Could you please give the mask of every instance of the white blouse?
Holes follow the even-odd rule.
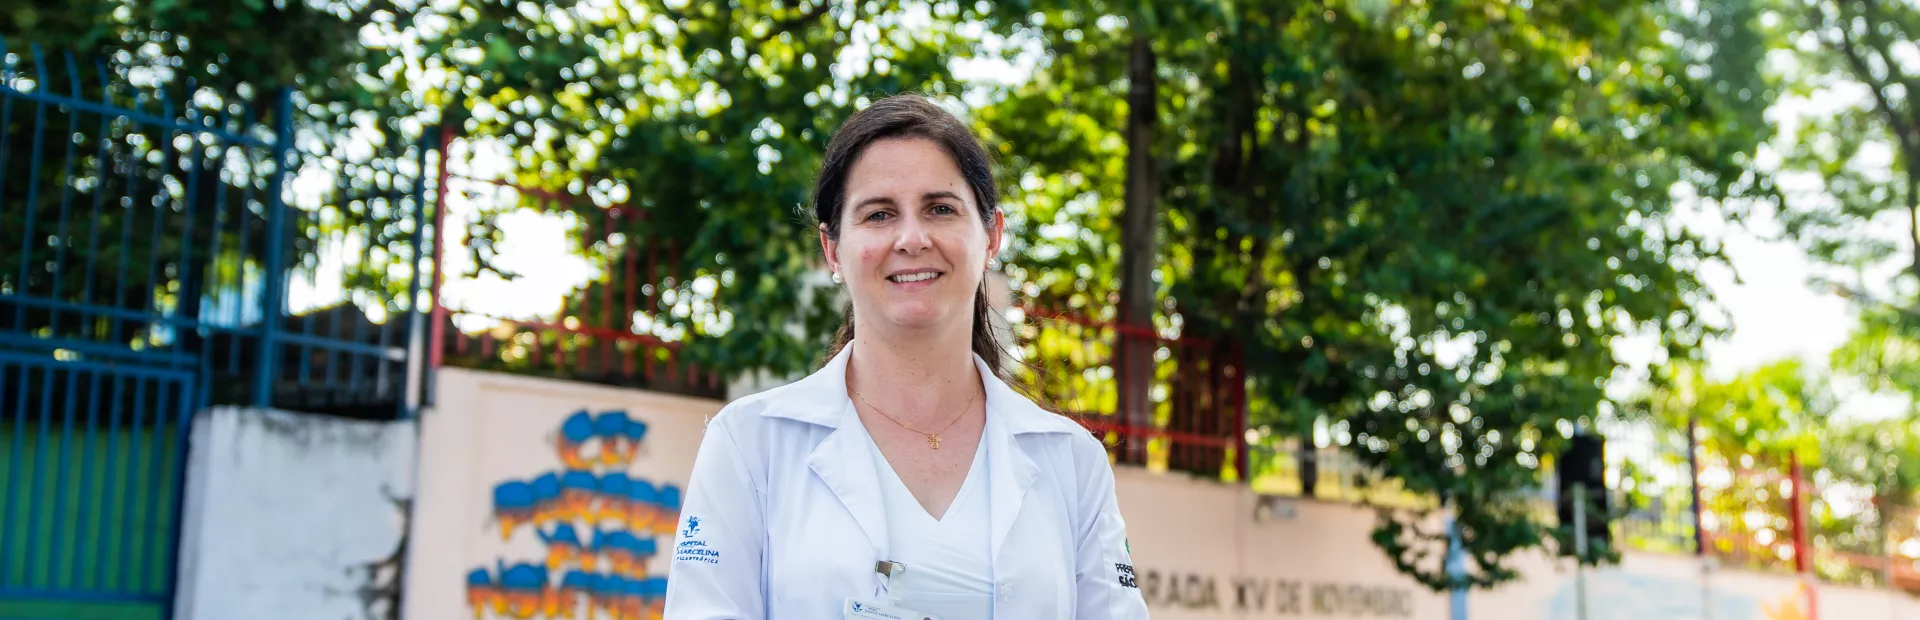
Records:
[[[944,620],[990,619],[993,606],[994,584],[990,554],[990,509],[985,468],[987,443],[981,440],[961,487],[942,518],[935,520],[912,494],[900,477],[869,437],[880,485],[888,537],[893,557],[885,559],[907,566],[905,571],[890,579],[889,595],[899,606]]]

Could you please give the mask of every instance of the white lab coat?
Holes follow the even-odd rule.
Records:
[[[845,376],[851,345],[820,370],[802,381],[735,401],[709,421],[687,489],[669,571],[665,615],[668,620],[749,619],[840,619],[847,596],[884,601],[884,577],[875,570],[876,561],[890,559],[879,477],[866,434],[847,395]],[[1147,619],[1144,599],[1134,582],[1124,525],[1116,503],[1113,474],[1103,445],[1076,422],[1043,410],[996,379],[976,355],[985,386],[987,419],[982,440],[986,443],[995,619],[1006,620],[1049,619]]]

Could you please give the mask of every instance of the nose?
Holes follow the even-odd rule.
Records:
[[[918,220],[910,217],[903,219],[902,225],[898,227],[898,233],[894,245],[894,251],[901,254],[914,255],[931,248],[931,239],[927,226]]]

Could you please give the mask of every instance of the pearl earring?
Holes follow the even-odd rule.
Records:
[[[842,276],[837,272],[832,272],[831,279],[834,283],[839,284],[843,283]]]

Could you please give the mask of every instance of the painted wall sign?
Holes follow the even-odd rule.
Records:
[[[715,401],[465,370],[444,370],[439,374],[441,404],[422,418],[420,490],[411,534],[405,618],[550,620],[555,619],[653,620],[662,617],[671,549],[685,485],[706,419],[722,407]]]

